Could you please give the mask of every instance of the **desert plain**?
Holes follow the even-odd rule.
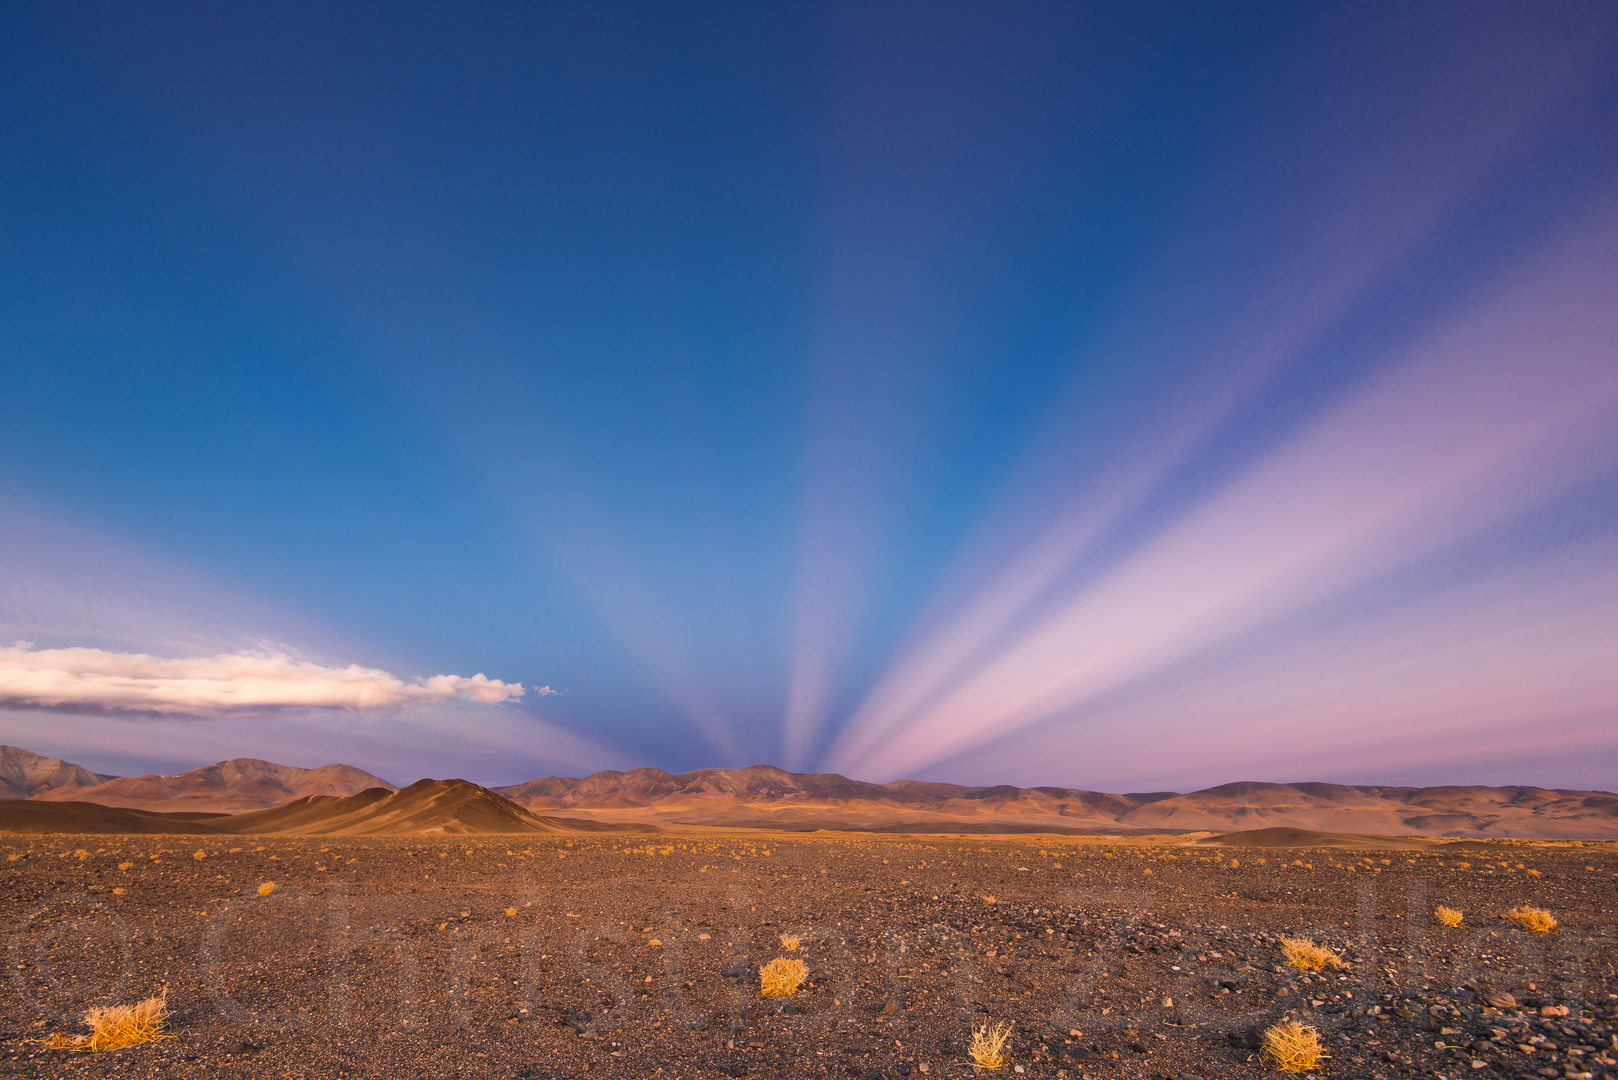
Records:
[[[971,1032],[985,1025],[1012,1025],[1003,1075],[1130,1080],[1232,1080],[1280,1075],[1258,1053],[1257,1032],[1288,1016],[1317,1028],[1327,1055],[1309,1075],[1375,1080],[1420,1076],[1586,1080],[1616,1076],[1618,847],[1609,841],[1371,839],[1284,830],[1226,836],[987,836],[710,831],[639,833],[334,836],[17,833],[0,837],[0,916],[7,930],[7,980],[0,987],[0,1074],[43,1077],[871,1077],[995,1075],[969,1063]],[[167,992],[170,1038],[100,1055],[44,1049],[46,1035],[80,1031],[87,1008]],[[759,967],[782,955],[806,962],[807,983],[787,997],[762,994]],[[1308,938],[1338,954],[1343,967],[1311,972],[1288,964],[1280,938]],[[1504,917],[1524,903],[1554,913],[1557,929],[1532,933]],[[1439,904],[1463,913],[1458,927],[1434,919]]]

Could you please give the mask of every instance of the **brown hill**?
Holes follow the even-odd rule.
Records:
[[[656,769],[600,772],[581,779],[550,777],[496,790],[533,811],[564,810],[603,821],[796,830],[833,829],[887,832],[1224,833],[1283,828],[1352,835],[1618,839],[1618,794],[1523,787],[1398,787],[1238,782],[1187,794],[1168,792],[1110,794],[1058,787],[970,786],[907,780],[878,785],[831,774],[797,774],[762,765],[744,769],[706,769],[675,775]]]
[[[62,792],[64,797],[73,798],[71,793],[96,786],[114,778],[108,775],[96,774],[78,765],[59,758],[48,758],[18,747],[0,746],[0,799],[25,799],[43,796],[52,792]]]
[[[346,798],[311,796],[283,806],[233,816],[220,827],[238,833],[292,833],[304,835],[376,835],[504,833],[558,833],[575,831],[564,824],[535,815],[507,799],[465,780],[422,780],[394,793],[378,787]]]
[[[354,767],[334,763],[310,770],[249,758],[238,758],[172,775],[150,775],[109,779],[87,787],[51,790],[32,797],[49,801],[65,799],[159,812],[196,811],[222,813],[238,813],[271,807],[313,795],[344,797],[372,788],[393,789],[393,785]]]
[[[162,813],[62,800],[11,800],[0,803],[0,831],[22,833],[158,833],[314,835],[444,835],[510,833],[564,833],[610,831],[658,832],[655,826],[643,824],[618,825],[543,817],[532,813],[493,792],[462,780],[422,780],[400,791],[377,787],[350,796],[309,795],[279,806],[231,815],[180,812]]]
[[[0,832],[15,833],[218,834],[224,831],[216,826],[215,822],[228,820],[227,816],[202,814],[166,814],[69,801],[0,800]]]

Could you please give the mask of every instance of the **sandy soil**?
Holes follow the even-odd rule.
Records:
[[[0,990],[0,1074],[46,1077],[473,1077],[974,1076],[964,1054],[972,1027],[995,1020],[1014,1024],[1007,1076],[1238,1079],[1273,1074],[1256,1055],[1252,1033],[1289,1014],[1318,1027],[1330,1054],[1316,1075],[1346,1077],[1618,1077],[1613,1027],[1618,1001],[1618,848],[1611,844],[1480,843],[1461,861],[1404,849],[1197,849],[1179,841],[701,834],[692,836],[287,838],[155,836],[0,836],[0,915],[8,931],[7,981]],[[168,987],[173,1038],[105,1055],[44,1051],[35,1040],[52,1031],[75,1031],[86,1007],[153,994]],[[1306,934],[1343,955],[1346,970],[1314,975],[1284,965],[1277,936]],[[804,958],[811,983],[789,999],[761,996],[757,968],[779,954]],[[1563,928],[1532,935],[1499,918],[1522,901],[1555,911]],[[1430,912],[1440,902],[1466,912],[1460,929],[1437,926]],[[802,937],[789,954],[779,936]]]

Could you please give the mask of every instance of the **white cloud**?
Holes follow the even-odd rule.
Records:
[[[0,708],[53,708],[198,716],[229,716],[261,710],[289,708],[387,709],[414,703],[427,704],[458,699],[497,704],[526,694],[522,684],[491,680],[481,673],[473,676],[443,675],[407,682],[385,671],[353,665],[332,667],[267,650],[177,659],[89,648],[35,649],[27,641],[0,649]]]

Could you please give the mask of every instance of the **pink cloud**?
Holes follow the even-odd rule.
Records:
[[[493,704],[523,697],[523,685],[490,679],[481,673],[470,677],[446,674],[409,682],[382,670],[355,665],[329,666],[274,652],[246,652],[176,659],[90,648],[34,649],[27,641],[0,649],[0,708],[52,708],[197,716],[225,716],[253,711],[296,707],[379,710],[458,699]]]

